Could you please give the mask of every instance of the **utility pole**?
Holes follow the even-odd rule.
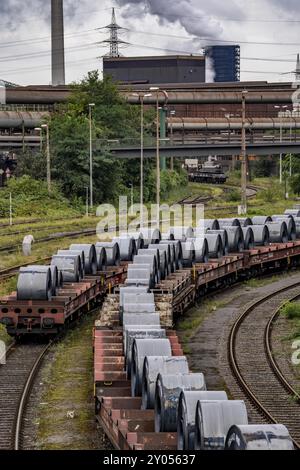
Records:
[[[157,195],[156,199],[157,209],[157,222],[158,228],[160,223],[160,191],[161,187],[160,174],[160,117],[159,100],[159,96],[160,90],[165,96],[166,103],[168,99],[168,95],[166,91],[162,90],[158,87],[151,87],[150,90],[152,92],[156,92],[156,173],[157,171],[156,180],[156,189]]]
[[[110,34],[109,38],[102,41],[101,42],[101,43],[108,44],[110,48],[109,53],[105,55],[107,56],[105,57],[116,58],[121,56],[121,55],[119,51],[120,46],[128,45],[130,43],[128,43],[124,41],[119,38],[119,31],[121,30],[125,30],[125,28],[123,28],[117,24],[116,19],[115,8],[112,8],[112,14],[111,23],[103,28],[98,28],[98,30],[105,29],[109,30]]]
[[[286,105],[278,105],[274,106],[275,109],[279,109],[278,116],[279,118],[280,116],[280,143],[284,142],[283,141],[283,129],[282,112],[283,110],[288,108],[288,106]],[[280,155],[280,167],[279,174],[280,172],[279,178],[280,180],[280,184],[282,184],[283,180],[283,156],[281,152]]]
[[[144,194],[144,99],[148,97],[152,97],[152,93],[143,94],[139,94],[135,93],[131,96],[138,97],[140,101],[141,111],[141,122],[140,131],[141,133],[140,138],[141,148],[140,171],[140,228],[143,228],[143,216]]]
[[[249,91],[245,90],[242,93],[242,163],[241,176],[242,198],[242,213],[245,214],[247,213],[247,164],[246,141],[246,96]]]
[[[46,147],[47,167],[47,181],[48,191],[50,194],[51,190],[51,164],[50,145],[50,136],[49,125],[47,124],[43,124],[41,127],[41,128],[46,129]]]
[[[173,118],[176,114],[176,112],[175,110],[171,110],[170,113],[171,132],[171,143],[172,147],[174,144],[174,140],[173,123]],[[174,171],[174,158],[172,155],[171,159],[171,163],[170,167],[171,171]]]
[[[93,143],[92,124],[92,108],[96,106],[95,105],[94,103],[90,103],[89,106],[89,132],[90,140],[89,138],[90,158],[90,206],[92,210],[94,204],[93,201]]]

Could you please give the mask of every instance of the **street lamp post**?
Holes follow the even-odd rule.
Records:
[[[156,168],[157,172],[156,179],[156,186],[157,196],[156,200],[157,206],[157,223],[159,227],[160,221],[160,190],[161,186],[160,175],[160,131],[159,98],[159,93],[164,93],[166,101],[168,100],[168,95],[166,91],[162,90],[158,87],[150,87],[150,92],[156,92]]]
[[[90,206],[92,210],[94,204],[93,199],[94,201],[93,194],[93,145],[92,124],[92,108],[96,106],[95,105],[94,103],[90,103],[89,106],[89,131],[90,139],[89,137],[90,157],[90,162],[89,160],[90,168]]]
[[[247,163],[246,158],[247,160],[246,149],[246,96],[249,91],[245,90],[242,93],[242,167],[241,176],[242,182],[241,180],[242,186],[242,210],[243,214],[247,214]]]
[[[140,172],[140,225],[142,229],[143,227],[143,216],[144,194],[144,99],[148,97],[151,97],[153,95],[151,93],[143,94],[138,94],[136,93],[131,95],[137,97],[140,99],[141,111],[141,124],[140,129],[141,133],[140,137],[141,147]]]
[[[176,112],[175,110],[171,110],[170,112],[171,130],[171,143],[172,147],[174,143],[173,136],[174,138],[173,129],[173,118],[176,114]],[[171,171],[174,171],[174,158],[172,155],[171,160]]]
[[[278,115],[280,118],[280,143],[284,142],[283,141],[283,126],[282,115],[281,113],[283,109],[287,109],[289,107],[286,105],[278,105],[274,106],[275,109],[279,109],[280,110],[278,114]],[[283,172],[282,157],[282,153],[280,153],[280,184],[282,184],[283,180]]]
[[[36,127],[34,130],[34,131],[39,132],[40,138],[40,152],[42,152],[43,146],[42,131],[41,127]]]
[[[43,129],[46,129],[46,140],[47,144],[46,145],[47,165],[47,181],[48,191],[50,194],[51,190],[51,164],[50,145],[50,135],[49,128],[48,124],[44,124],[40,127]]]

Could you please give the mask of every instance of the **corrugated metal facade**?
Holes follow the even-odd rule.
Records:
[[[114,80],[122,83],[139,82],[153,84],[176,83],[190,83],[205,82],[205,56],[162,56],[160,57],[123,57],[111,59],[112,58],[103,58],[103,65],[104,75],[108,75],[112,76]]]

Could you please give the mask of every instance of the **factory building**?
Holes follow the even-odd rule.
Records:
[[[103,73],[107,76],[111,76],[114,80],[125,84],[130,83],[158,84],[171,83],[205,83],[205,56],[183,56],[170,56],[118,57],[112,58],[104,57],[103,62]]]
[[[210,46],[205,49],[205,53],[207,58],[211,60],[211,65],[214,77],[214,82],[236,82],[240,81],[240,46],[236,45],[230,46],[224,45],[217,45],[215,46]]]

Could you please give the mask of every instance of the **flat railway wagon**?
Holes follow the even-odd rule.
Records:
[[[121,284],[125,280],[127,269],[126,265],[117,267],[108,267],[106,272],[98,272],[95,276],[91,275],[85,276],[83,280],[77,283],[65,282],[62,288],[59,289],[57,295],[50,300],[41,301],[39,300],[18,300],[16,291],[0,300],[0,321],[6,328],[9,335],[17,337],[34,334],[44,336],[51,335],[55,335],[65,328],[68,324],[89,311],[95,306],[100,304],[108,293],[116,286]]]

